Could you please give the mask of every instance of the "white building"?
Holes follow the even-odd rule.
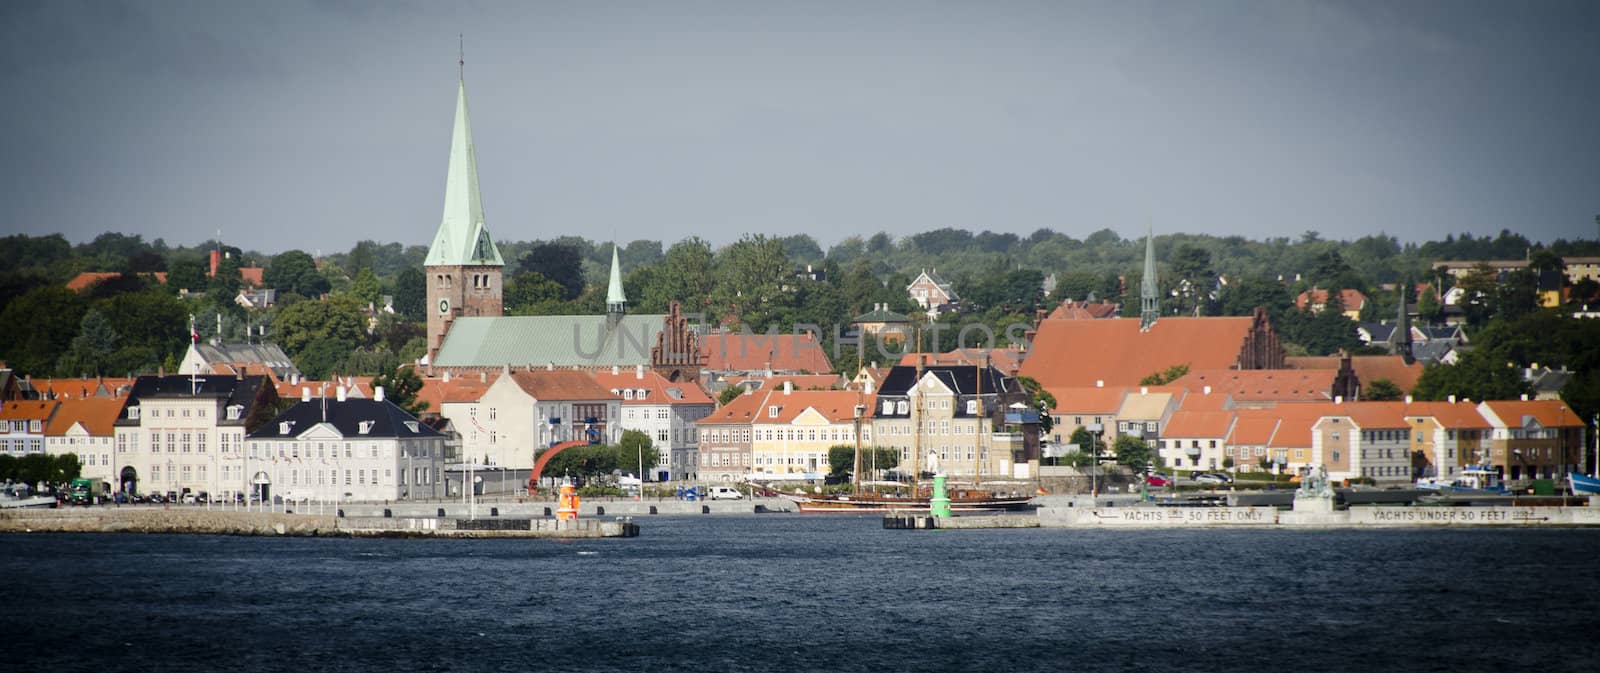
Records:
[[[109,484],[116,484],[118,480],[115,471],[114,427],[126,402],[127,398],[66,398],[53,402],[59,406],[45,427],[45,451],[52,455],[75,454],[81,463],[80,477],[102,480]]]
[[[444,436],[384,398],[378,388],[373,400],[306,398],[248,436],[247,457],[256,484],[265,498],[293,501],[382,501],[444,497]]]
[[[273,403],[278,397],[264,376],[171,376],[144,376],[137,378],[114,428],[116,450],[111,472],[117,476],[115,489],[137,493],[161,493],[206,492],[217,498],[245,492],[247,468],[244,453],[246,422],[260,405]]]
[[[658,452],[658,463],[654,475],[647,475],[647,480],[695,479],[697,473],[698,435],[695,423],[715,410],[715,402],[694,383],[674,383],[640,364],[629,371],[614,367],[608,372],[595,373],[594,377],[599,385],[621,399],[621,415],[619,423],[622,430],[639,430],[647,435]]]
[[[618,423],[622,399],[599,385],[589,373],[568,369],[534,369],[529,371],[503,372],[477,401],[441,403],[441,414],[452,421],[462,436],[463,459],[468,462],[510,469],[529,469],[533,466],[535,450],[568,441],[586,441],[611,445],[620,440],[622,428]]]

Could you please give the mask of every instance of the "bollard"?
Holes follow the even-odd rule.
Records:
[[[437,509],[437,518],[446,518],[446,513],[445,509],[441,507]]]
[[[543,514],[545,517],[549,517],[553,515],[552,510],[550,507],[547,506],[543,508]]]
[[[658,514],[657,509],[657,508],[654,504],[649,507],[649,514],[654,515]]]
[[[383,518],[392,518],[392,513],[390,509],[386,508],[383,511]]]
[[[490,517],[499,517],[499,512],[497,507],[492,507],[490,513]]]
[[[344,510],[341,508],[337,510],[336,514],[337,518],[345,518],[345,514]]]
[[[596,506],[596,516],[605,516],[605,510],[603,506]]]
[[[710,509],[709,505],[701,505],[701,514],[710,514]]]
[[[930,502],[930,513],[931,517],[947,518],[951,517],[950,501],[946,489],[946,477],[943,473],[935,474],[932,495]]]

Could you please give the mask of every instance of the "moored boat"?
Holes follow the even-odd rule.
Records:
[[[930,507],[930,497],[907,497],[888,494],[864,493],[827,496],[819,495],[782,495],[795,503],[800,512],[815,513],[838,513],[871,511],[926,512]],[[951,511],[968,513],[1023,510],[1030,507],[1031,496],[1000,496],[986,490],[976,489],[956,489],[949,494]]]
[[[1569,473],[1569,479],[1572,491],[1574,495],[1600,495],[1600,479],[1573,472],[1575,473]]]

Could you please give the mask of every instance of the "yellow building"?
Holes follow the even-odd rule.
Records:
[[[797,391],[787,384],[782,388],[764,392],[765,398],[751,421],[751,449],[754,460],[754,472],[760,477],[768,475],[773,479],[819,479],[829,471],[828,454],[830,447],[841,445],[855,446],[859,414],[862,447],[871,446],[871,397],[852,391]]]

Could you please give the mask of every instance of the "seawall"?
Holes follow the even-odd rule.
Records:
[[[1529,506],[1461,507],[1430,507],[1362,506],[1342,510],[1314,511],[1281,510],[1270,507],[1142,507],[1064,508],[1048,507],[1037,510],[1041,527],[1056,528],[1110,527],[1127,528],[1230,527],[1406,527],[1429,526],[1600,526],[1600,507],[1533,507]]]

